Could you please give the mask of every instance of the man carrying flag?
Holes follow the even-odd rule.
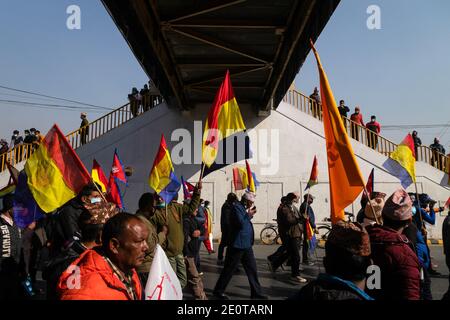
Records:
[[[330,192],[330,207],[332,223],[334,224],[340,220],[344,220],[344,209],[354,201],[364,188],[365,184],[353,151],[350,141],[338,110],[334,96],[323,68],[318,54],[311,40],[311,46],[316,58],[320,77],[320,90],[323,112],[323,119],[328,159],[328,165]]]
[[[160,230],[166,225],[168,229],[167,244],[165,251],[170,263],[180,282],[182,289],[187,285],[187,275],[185,261],[183,254],[184,240],[183,221],[184,217],[192,215],[199,206],[201,189],[202,185],[200,181],[194,190],[191,200],[183,204],[177,203],[180,184],[175,175],[170,155],[163,135],[162,134],[160,146],[155,159],[150,175],[149,184],[152,189],[163,198],[166,204],[164,208],[158,208],[155,213],[154,219],[157,229]]]

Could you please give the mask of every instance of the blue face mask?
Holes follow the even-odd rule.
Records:
[[[95,197],[90,199],[91,204],[101,203],[102,199],[99,197]]]
[[[159,208],[164,208],[165,207],[165,203],[163,202],[162,202],[158,204],[154,207]]]
[[[412,209],[412,215],[414,216],[416,214],[417,210],[415,206],[413,206]]]

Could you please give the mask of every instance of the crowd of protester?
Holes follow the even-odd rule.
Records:
[[[24,130],[24,136],[20,135],[20,131],[15,129],[9,143],[4,139],[0,139],[0,156],[17,147],[21,145],[28,145],[29,147],[24,150],[21,148],[17,148],[13,156],[18,160],[15,162],[20,162],[24,156],[24,152],[30,152],[35,149],[36,149],[38,145],[42,142],[43,137],[40,132],[40,131],[34,128]]]
[[[156,85],[150,79],[147,85],[146,83],[143,88],[139,91],[136,87],[132,88],[132,92],[128,95],[128,99],[130,103],[130,110],[133,116],[134,117],[153,108],[162,102],[162,97]]]
[[[37,270],[42,270],[42,276],[46,283],[46,299],[81,300],[88,299],[143,300],[143,294],[157,245],[162,247],[182,287],[190,291],[195,299],[206,300],[199,254],[202,241],[210,255],[215,253],[208,238],[209,202],[201,199],[202,183],[198,182],[191,197],[180,203],[177,197],[167,204],[155,193],[145,193],[140,197],[137,212],[133,214],[122,212],[114,205],[106,201],[98,186],[89,184],[73,199],[56,211],[22,229],[18,228],[13,219],[14,195],[4,196],[0,220],[1,235],[0,280],[0,299],[29,299],[38,293],[35,285]],[[434,225],[437,213],[443,211],[427,194],[409,194],[401,188],[386,199],[386,193],[372,192],[371,199],[363,198],[356,221],[341,221],[334,225],[326,242],[324,264],[325,272],[309,283],[301,274],[301,264],[310,265],[317,263],[310,255],[311,249],[307,231],[308,225],[316,233],[313,195],[307,194],[299,206],[300,192],[292,192],[282,198],[277,211],[278,228],[282,244],[268,259],[269,269],[274,273],[284,265],[290,265],[291,272],[290,282],[294,284],[306,284],[302,289],[294,289],[291,299],[316,300],[432,300],[431,275],[436,274],[431,259],[425,222]],[[245,271],[250,289],[250,299],[268,299],[260,283],[253,247],[254,235],[252,220],[257,211],[254,205],[256,195],[246,190],[240,201],[235,193],[230,193],[222,207],[220,221],[222,234],[217,259],[223,267],[212,294],[215,299],[228,299],[226,289],[240,264]],[[450,267],[450,216],[443,222],[443,237],[447,266]],[[368,267],[376,265],[382,274],[379,286],[367,287]],[[75,274],[80,276],[78,285],[72,278]],[[449,290],[443,299],[450,299]]]
[[[381,131],[381,124],[377,120],[376,115],[372,115],[370,122],[365,123],[359,106],[356,106],[353,113],[348,117],[351,108],[345,105],[345,100],[340,100],[338,107],[338,110],[346,126],[349,123],[350,136],[354,139],[366,143],[366,145],[375,150],[377,149],[379,141],[378,142]],[[433,166],[441,170],[445,170],[447,165],[445,162],[446,151],[444,147],[440,142],[439,138],[435,137],[433,143],[428,146],[431,150],[431,154],[428,158],[424,153],[419,150],[422,145],[422,140],[418,137],[418,133],[415,129],[412,133],[414,144],[416,159],[420,161],[428,161]],[[315,86],[313,93],[309,96],[310,100],[310,108],[314,117],[320,119],[322,118],[322,108],[318,89]],[[365,133],[366,137],[365,140],[361,135]],[[362,131],[361,127],[367,129]]]

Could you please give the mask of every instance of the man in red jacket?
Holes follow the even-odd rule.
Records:
[[[374,264],[380,268],[381,274],[381,288],[370,290],[368,294],[376,299],[389,300],[419,300],[420,296],[420,267],[418,259],[410,242],[402,233],[406,226],[411,223],[412,217],[412,202],[405,190],[399,189],[387,200],[383,209],[382,214],[384,223],[383,226],[375,225],[367,228],[370,237],[372,253],[371,256]]]
[[[142,300],[142,288],[135,268],[143,263],[148,249],[147,240],[149,231],[145,224],[136,216],[126,213],[119,213],[107,221],[102,232],[102,247],[85,251],[79,258],[74,261],[62,275],[58,284],[58,290],[61,300]]]
[[[366,124],[367,132],[367,138],[369,147],[373,149],[376,149],[378,144],[378,134],[379,136],[381,130],[381,126],[376,120],[376,116],[372,115],[371,117],[371,121]]]
[[[360,112],[360,107],[356,106],[358,107],[355,107],[355,111],[351,116],[350,118],[352,122],[351,123],[351,134],[352,138],[359,141],[359,133],[360,129],[359,126],[365,126],[362,115]]]

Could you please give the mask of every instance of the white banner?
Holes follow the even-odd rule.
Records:
[[[182,300],[182,289],[179,281],[164,251],[161,246],[157,244],[154,258],[150,269],[148,278],[145,289],[145,300]]]

